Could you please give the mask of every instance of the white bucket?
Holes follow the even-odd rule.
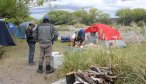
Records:
[[[62,54],[59,52],[52,52],[52,57],[50,58],[52,58],[51,62],[51,66],[55,69],[58,69],[63,63],[63,54]]]

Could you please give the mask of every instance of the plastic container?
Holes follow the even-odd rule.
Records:
[[[51,62],[51,66],[55,69],[58,69],[63,63],[63,54],[59,52],[52,52],[52,57],[50,58],[52,58]]]

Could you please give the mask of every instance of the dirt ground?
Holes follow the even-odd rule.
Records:
[[[6,51],[3,57],[4,58],[0,60],[0,84],[50,84],[56,80],[58,79],[58,75],[59,75],[57,71],[54,72],[54,73],[46,75],[45,73],[41,74],[39,74],[35,71],[37,71],[38,62],[39,50],[39,46],[37,43],[36,45],[35,60],[37,64],[34,66],[29,66],[28,63],[28,48],[27,43],[23,40],[22,42],[21,40],[17,42],[17,46],[10,47],[6,47]]]

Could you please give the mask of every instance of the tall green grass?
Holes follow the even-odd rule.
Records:
[[[90,48],[80,52],[66,52],[65,54],[63,68],[63,72],[66,73],[72,71],[77,71],[78,69],[85,70],[89,68],[92,65],[103,67],[112,67],[113,70],[115,74],[116,75],[118,76],[117,80],[114,82],[117,84],[145,84],[146,82],[146,51],[145,53],[146,47],[146,43],[142,43],[144,44],[129,44],[127,48],[122,48],[110,49],[106,49],[101,47],[97,48]]]

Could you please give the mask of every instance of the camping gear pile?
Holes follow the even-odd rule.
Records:
[[[70,36],[66,36],[68,37],[61,37],[61,42],[70,42],[71,40]]]
[[[66,84],[113,84],[115,79],[117,78],[113,73],[111,69],[112,68],[106,67],[93,67],[95,66],[91,67],[89,70],[83,71],[79,70],[76,72],[71,72],[66,74]]]

